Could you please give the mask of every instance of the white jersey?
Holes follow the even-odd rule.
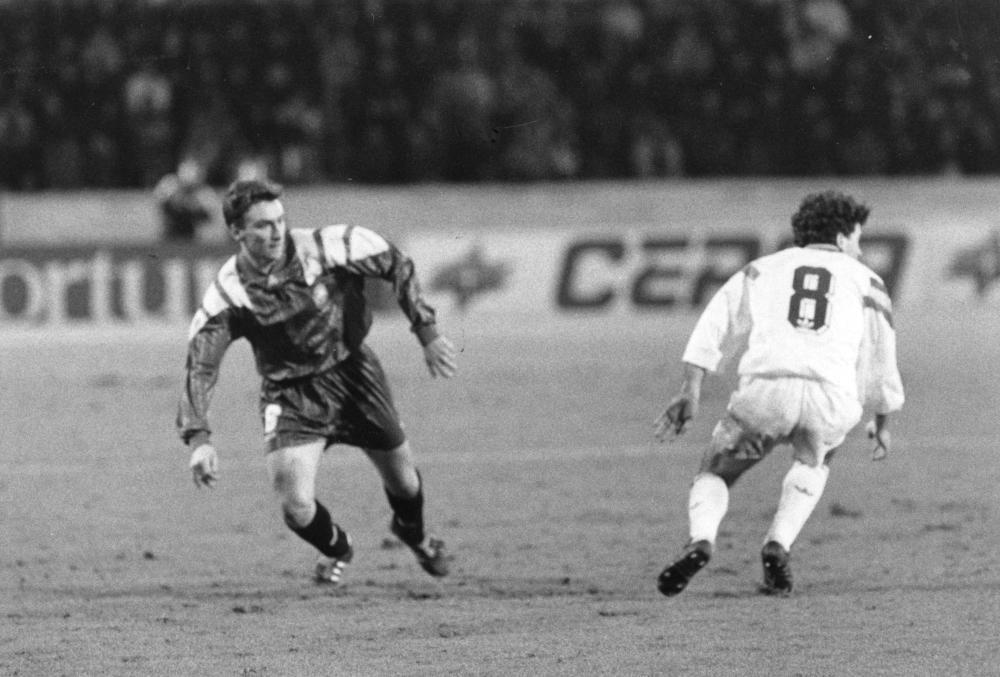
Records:
[[[830,245],[813,245],[806,247],[792,247],[755,260],[729,279],[708,304],[692,333],[682,360],[713,372],[745,348],[738,369],[741,377],[793,377],[826,382],[857,398],[860,404],[883,414],[900,409],[905,398],[896,360],[896,346],[891,303],[882,279],[865,265]]]

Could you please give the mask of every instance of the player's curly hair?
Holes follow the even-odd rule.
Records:
[[[222,202],[223,216],[227,226],[238,222],[254,203],[275,200],[281,197],[283,189],[279,184],[261,180],[240,180],[231,184],[224,195]]]
[[[871,209],[865,205],[857,202],[851,197],[836,191],[826,191],[819,193],[811,194],[804,198],[798,210],[791,218],[795,245],[800,247],[812,244],[835,244],[837,234],[850,235],[854,230],[856,224],[865,224]]]

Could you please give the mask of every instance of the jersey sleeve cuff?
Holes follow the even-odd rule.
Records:
[[[185,441],[188,447],[192,449],[195,449],[203,444],[210,443],[211,435],[208,431],[198,430],[185,435]]]
[[[721,357],[718,353],[713,353],[697,350],[687,350],[682,357],[682,361],[703,369],[714,374],[717,371]]]

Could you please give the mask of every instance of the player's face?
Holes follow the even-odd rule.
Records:
[[[856,259],[860,259],[862,253],[860,244],[861,232],[862,228],[860,224],[856,224],[850,235],[837,234],[837,247],[843,252]]]
[[[284,209],[280,200],[256,202],[247,211],[239,223],[231,227],[230,232],[243,251],[259,264],[264,265],[280,260],[284,255],[287,229]]]

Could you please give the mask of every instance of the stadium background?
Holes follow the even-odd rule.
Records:
[[[998,578],[996,435],[1000,245],[997,224],[1000,11],[993,2],[835,0],[450,2],[8,1],[0,3],[0,497],[4,524],[0,561],[0,671],[11,674],[880,674],[997,674]],[[462,348],[462,375],[452,383],[431,383],[390,299],[373,335],[435,490],[435,516],[460,555],[453,578],[438,586],[383,540],[385,509],[369,470],[346,449],[331,454],[321,483],[360,538],[355,580],[344,594],[331,595],[306,584],[311,554],[284,533],[263,476],[250,358],[242,346],[228,357],[214,413],[225,479],[216,493],[194,495],[172,424],[187,321],[210,272],[230,250],[217,216],[194,243],[161,243],[153,186],[187,156],[204,164],[213,189],[250,170],[286,183],[292,226],[351,221],[385,231],[412,253],[444,326]],[[649,441],[651,422],[676,384],[680,351],[700,307],[717,284],[751,256],[782,246],[792,210],[805,192],[844,189],[873,205],[867,260],[891,282],[909,402],[895,429],[897,452],[887,465],[870,466],[863,439],[853,435],[798,550],[799,594],[779,602],[754,595],[756,542],[775,500],[785,457],[771,459],[736,492],[718,563],[677,601],[660,598],[651,581],[683,539],[685,486],[732,376],[718,379],[708,393],[704,417],[686,440],[662,450]]]

